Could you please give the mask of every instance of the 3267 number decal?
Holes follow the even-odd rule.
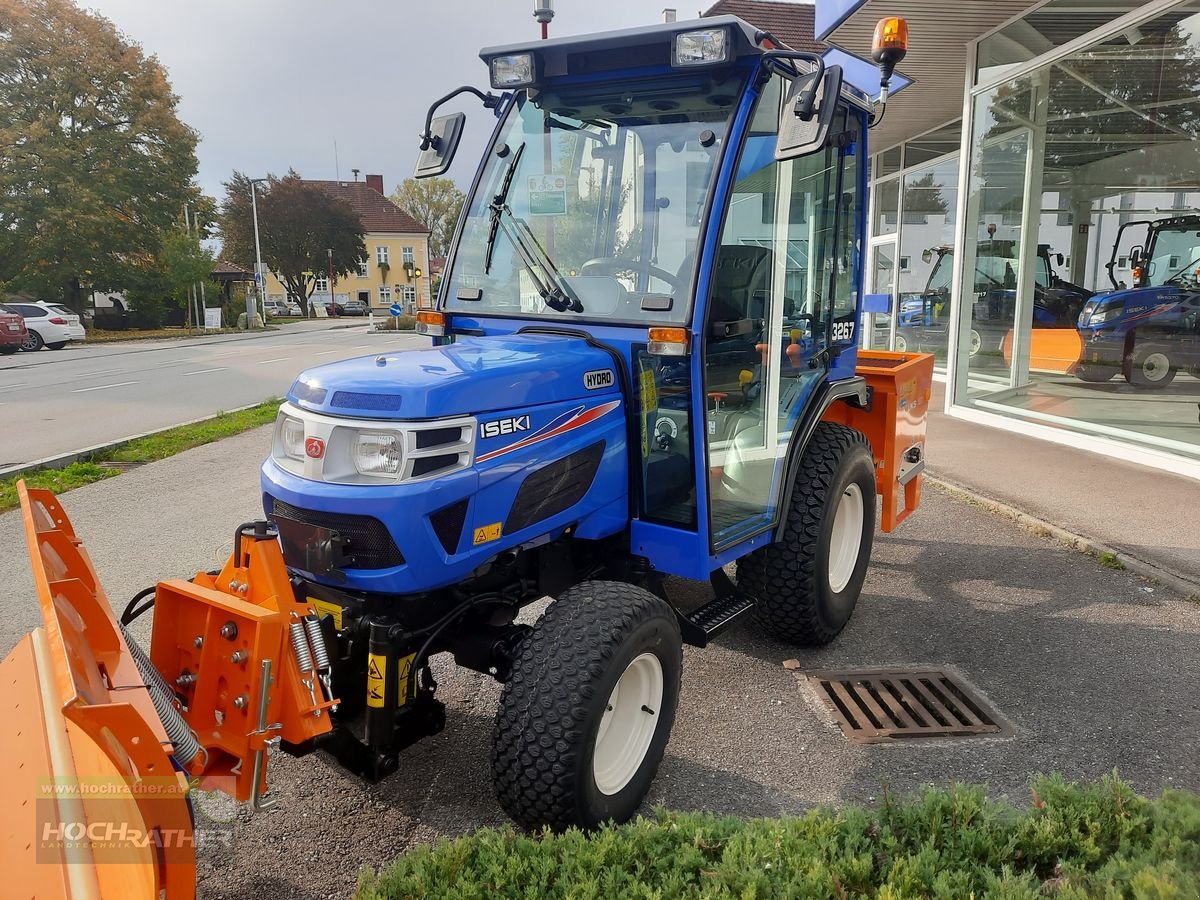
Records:
[[[842,322],[834,322],[832,332],[832,340],[836,342],[841,341],[849,341],[853,339],[854,325],[853,321],[846,321]]]

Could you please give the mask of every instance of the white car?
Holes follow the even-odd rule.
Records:
[[[69,341],[86,341],[86,332],[79,316],[65,306],[42,301],[10,302],[4,304],[22,316],[29,334],[20,348],[24,351],[35,351],[47,347],[52,350],[62,349]]]
[[[287,302],[277,300],[264,300],[264,307],[265,311],[268,315],[276,318],[295,317],[302,316],[303,314],[298,304],[293,301]]]

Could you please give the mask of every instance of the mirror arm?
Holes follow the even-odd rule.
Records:
[[[800,60],[813,63],[815,67],[814,72],[809,74],[815,74],[811,88],[805,92],[796,108],[796,114],[802,121],[809,121],[812,117],[817,91],[823,80],[825,69],[825,62],[822,56],[809,52],[789,50],[772,49],[764,52],[761,57],[761,71],[764,75],[769,74],[769,60]],[[797,71],[797,77],[801,74]]]
[[[424,130],[420,136],[420,150],[424,151],[432,147],[438,149],[439,139],[431,134],[432,121],[435,113],[440,106],[457,96],[464,93],[470,93],[479,98],[486,109],[496,109],[503,100],[503,96],[498,96],[491,93],[485,93],[472,86],[461,86],[437,100],[431,105],[427,113]]]

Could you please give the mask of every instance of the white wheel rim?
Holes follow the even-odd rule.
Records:
[[[897,334],[896,339],[896,351],[903,353],[907,351],[907,342],[905,336]]]
[[[828,578],[832,593],[840,593],[850,581],[857,563],[861,546],[864,520],[864,506],[862,492],[857,484],[850,484],[845,489],[840,499],[834,516],[829,549]]]
[[[970,333],[970,344],[969,355],[972,357],[976,356],[979,352],[982,346],[982,340],[980,335],[976,330],[972,329]]]
[[[601,793],[610,796],[619,792],[631,781],[645,758],[657,728],[664,692],[664,681],[661,663],[653,653],[646,652],[632,660],[614,686],[596,734],[593,757],[593,773],[596,785]]]
[[[1142,371],[1145,378],[1149,381],[1154,382],[1160,381],[1170,372],[1170,364],[1166,355],[1160,352],[1156,352],[1147,355],[1142,364]]]

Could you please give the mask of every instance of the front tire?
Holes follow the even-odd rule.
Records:
[[[1085,382],[1092,383],[1103,383],[1112,379],[1118,371],[1115,366],[1105,366],[1097,364],[1079,364],[1074,373],[1076,377]]]
[[[1126,379],[1133,386],[1154,389],[1166,387],[1173,381],[1177,370],[1166,351],[1158,347],[1142,345],[1135,348],[1129,363]]]
[[[675,612],[662,600],[641,588],[621,583],[595,581],[573,586],[552,604],[524,640],[502,694],[493,737],[492,769],[497,798],[506,813],[522,827],[593,828],[606,821],[623,822],[633,816],[647,793],[662,758],[678,704],[682,664],[682,642]]]
[[[737,564],[738,587],[756,600],[756,619],[772,637],[802,645],[825,645],[834,639],[850,620],[865,579],[874,536],[876,497],[874,458],[865,435],[842,425],[823,422],[819,424],[801,459],[781,540],[748,554]]]

